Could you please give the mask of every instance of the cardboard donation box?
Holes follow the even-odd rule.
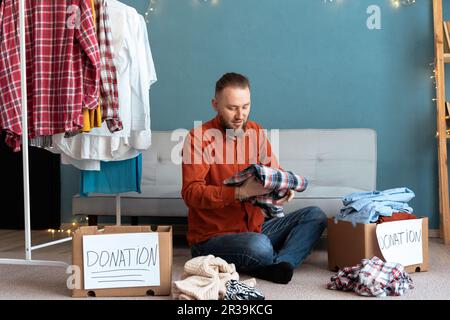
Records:
[[[328,219],[328,227],[327,231],[328,245],[328,266],[330,270],[336,271],[340,268],[357,265],[364,258],[372,258],[374,255],[386,262],[394,262],[402,264],[408,273],[423,271],[427,271],[429,267],[428,242],[428,217],[423,217],[418,219],[402,220],[398,221],[386,222],[379,224],[374,223],[368,224],[358,224],[354,227],[351,222],[339,220],[336,224],[333,217]]]
[[[170,295],[172,282],[172,260],[173,256],[172,237],[172,226],[158,226],[154,232],[150,226],[107,226],[102,230],[98,230],[97,225],[88,227],[81,227],[73,233],[73,242],[72,263],[75,269],[73,276],[75,280],[72,291],[72,296],[77,297],[98,296],[96,297],[127,296],[164,295]]]

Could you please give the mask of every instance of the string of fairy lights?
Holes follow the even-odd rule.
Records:
[[[145,19],[148,24],[150,22],[151,14],[155,12],[159,1],[164,1],[162,0],[148,0],[148,5],[145,13],[144,14]],[[191,0],[193,4],[199,4],[204,3],[212,5],[216,5],[219,4],[220,0]]]
[[[86,225],[88,222],[88,217],[78,217],[80,218],[76,218],[69,224],[68,224],[64,227],[62,227],[58,229],[47,229],[47,233],[52,237],[60,236],[65,235],[71,236],[75,230],[79,228],[82,225]]]
[[[395,8],[398,8],[403,5],[405,6],[412,5],[416,3],[416,0],[389,0],[391,5]],[[322,0],[323,2],[328,3],[342,3],[346,0]]]
[[[162,0],[148,0],[148,5],[145,13],[144,14],[146,22],[149,23],[150,21],[151,14],[155,12],[159,1],[164,1]],[[416,0],[388,0],[392,6],[392,7],[397,8],[398,8],[403,5],[403,6],[407,6],[412,5],[416,3]],[[196,4],[201,3],[208,3],[212,5],[216,5],[221,1],[219,0],[191,0],[192,2]],[[325,3],[343,3],[346,1],[350,1],[348,0],[321,0]]]
[[[392,6],[396,8],[400,7],[402,5],[410,5],[415,4],[416,0],[390,0]]]
[[[430,77],[430,79],[433,79],[433,85],[435,90],[437,90],[436,73],[436,66],[435,62],[431,62],[430,64],[429,62],[429,66],[433,68],[433,73]],[[448,113],[446,111],[445,118],[446,122],[450,120],[450,114],[446,114]],[[450,129],[446,129],[446,135],[449,136],[450,136]],[[432,102],[435,103],[437,102],[437,98],[435,96],[433,99],[432,97]],[[438,133],[436,130],[436,135],[434,136],[438,137]],[[436,109],[438,107],[437,103],[436,105]],[[446,108],[445,110],[447,110]]]

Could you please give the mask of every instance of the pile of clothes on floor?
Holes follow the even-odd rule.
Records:
[[[331,277],[331,281],[327,284],[327,288],[332,290],[353,291],[358,295],[375,297],[396,296],[404,295],[408,289],[413,289],[413,282],[409,275],[404,271],[404,267],[400,264],[391,262],[384,262],[375,256],[370,259],[362,259],[360,263],[354,266],[341,268],[335,275]]]
[[[173,286],[172,295],[174,299],[187,300],[265,300],[264,296],[259,290],[255,288],[256,283],[256,279],[252,278],[244,281],[239,281],[239,275],[236,271],[234,264],[230,264],[221,258],[211,255],[206,256],[199,256],[191,259],[184,264],[184,271],[180,280],[174,281]]]

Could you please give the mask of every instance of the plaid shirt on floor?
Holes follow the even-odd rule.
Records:
[[[284,215],[283,206],[274,205],[274,202],[284,197],[290,189],[300,192],[306,189],[308,182],[306,178],[296,175],[289,171],[286,172],[281,170],[265,166],[253,164],[224,181],[224,185],[229,185],[236,186],[240,185],[249,178],[253,176],[263,184],[264,188],[272,190],[272,192],[263,196],[252,197],[246,200],[262,208],[267,217],[283,217]]]
[[[118,91],[116,67],[113,60],[114,54],[113,50],[111,29],[107,6],[107,2],[104,0],[95,0],[95,10],[97,14],[97,26],[101,66],[101,94],[102,120],[106,121],[109,131],[114,132],[122,130],[123,126],[119,116]]]
[[[59,133],[76,131],[83,126],[82,108],[94,109],[98,104],[100,73],[100,56],[97,38],[95,32],[91,8],[85,0],[75,0],[41,1],[25,0],[25,31],[27,67],[28,133],[31,138]],[[2,0],[0,8],[0,129],[6,130],[6,143],[16,151],[20,150],[20,138],[22,134],[21,113],[21,105],[19,19],[19,6],[17,0]]]
[[[355,266],[342,268],[331,279],[327,285],[327,289],[347,291],[353,291],[360,295],[365,296],[383,297],[388,296],[401,296],[409,289],[414,288],[410,276],[404,271],[404,267],[400,264],[391,262],[384,262],[375,256],[371,259],[363,259],[360,264]]]

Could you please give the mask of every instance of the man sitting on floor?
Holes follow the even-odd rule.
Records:
[[[261,181],[254,177],[247,179],[240,185],[225,185],[224,181],[231,178],[251,165],[256,164],[284,172],[280,167],[262,127],[249,119],[250,107],[250,84],[245,76],[234,73],[226,73],[217,82],[212,106],[217,113],[216,117],[189,132],[184,144],[182,171],[183,176],[182,197],[189,208],[187,237],[193,257],[212,254],[236,265],[237,270],[262,279],[285,284],[291,280],[294,270],[305,260],[326,226],[326,216],[320,208],[316,207],[303,208],[282,217],[272,217],[264,214],[260,206],[249,200],[273,193],[273,189],[266,188]],[[274,205],[280,206],[292,199],[295,191],[288,189],[284,198],[274,200]]]

